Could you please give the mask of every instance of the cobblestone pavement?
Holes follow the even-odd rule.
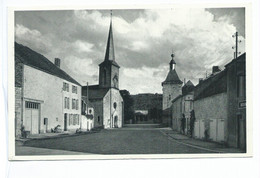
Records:
[[[168,133],[173,134],[175,133],[170,133],[170,129],[156,128],[149,128],[145,129],[137,128],[121,128],[123,129],[102,130],[99,132],[91,134],[76,135],[67,137],[63,137],[44,139],[29,140],[22,145],[16,147],[16,151],[17,155],[24,155],[23,148],[29,149],[27,148],[38,149],[36,148],[55,150],[60,150],[66,154],[68,153],[74,154],[75,152],[79,152],[79,154],[136,154],[167,154],[194,153],[214,153],[219,152],[212,148],[208,149],[202,149],[202,147],[193,145],[188,143],[184,143],[171,137]],[[31,155],[54,155],[59,152],[49,152],[45,150],[39,150],[38,152],[36,151],[31,152]],[[208,145],[204,145],[205,147]]]

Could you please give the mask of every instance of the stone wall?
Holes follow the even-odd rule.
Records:
[[[177,97],[182,94],[182,84],[164,84],[163,87],[163,110],[164,110],[170,107],[172,103],[172,99],[173,100]],[[171,98],[169,98],[169,95],[171,95]]]
[[[206,134],[208,134],[208,139],[215,141],[222,142],[226,142],[227,138],[227,134],[226,136],[227,130],[227,93],[221,93],[197,100],[194,101],[195,121],[195,126],[194,130],[195,136],[201,139],[205,139],[206,138]],[[205,133],[205,129],[206,131],[208,133]]]
[[[15,87],[15,135],[16,137],[20,137],[21,135],[22,117],[22,88],[20,87]]]

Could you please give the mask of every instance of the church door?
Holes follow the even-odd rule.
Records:
[[[115,116],[114,119],[114,128],[118,128],[118,116]]]

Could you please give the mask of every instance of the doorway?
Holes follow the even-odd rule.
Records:
[[[67,131],[67,113],[65,113],[64,116],[64,131]]]
[[[244,120],[241,114],[240,114],[238,115],[237,116],[237,147],[242,149],[245,150],[246,150],[246,133],[245,118]]]

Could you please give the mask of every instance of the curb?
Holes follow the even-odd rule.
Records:
[[[226,152],[220,151],[219,151],[211,149],[206,148],[193,144],[186,143],[179,141],[173,137],[168,134],[167,134],[160,130],[160,132],[164,135],[169,137],[175,141],[176,142],[180,144],[181,144],[191,147],[203,150],[212,152],[217,153],[224,153]]]

